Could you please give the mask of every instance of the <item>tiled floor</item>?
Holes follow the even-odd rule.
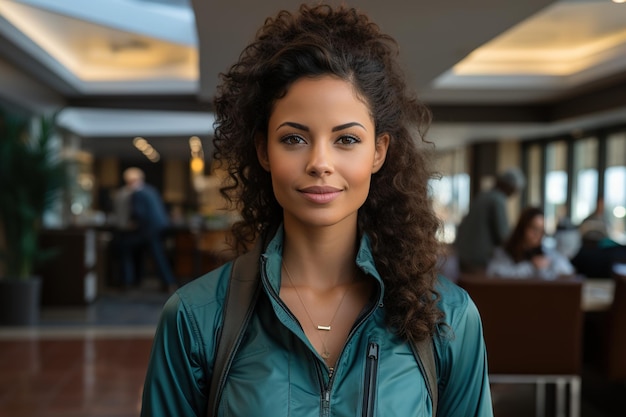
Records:
[[[58,309],[44,309],[40,326],[28,329],[0,328],[0,417],[130,417],[139,415],[141,391],[153,333],[160,310],[167,296],[155,291],[136,291],[124,294],[105,294],[94,304],[86,308]],[[607,385],[587,375],[583,380],[583,400],[581,404],[581,417],[626,417],[626,386]],[[501,384],[492,386],[495,417],[534,417],[534,387],[530,385]]]
[[[83,338],[57,339],[4,340],[0,343],[0,417],[129,417],[138,415],[140,403],[140,394],[151,342],[149,338],[87,337]]]
[[[102,294],[96,302],[86,307],[54,308],[43,308],[39,326],[27,328],[0,328],[0,417],[130,417],[139,415],[141,391],[153,336],[160,311],[168,295],[156,291],[149,285],[144,288],[122,293],[113,291]]]

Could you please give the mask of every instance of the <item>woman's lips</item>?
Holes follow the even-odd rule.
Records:
[[[324,204],[332,201],[337,198],[342,191],[339,189],[333,187],[323,186],[315,186],[311,187],[307,187],[299,190],[306,199],[315,203]]]

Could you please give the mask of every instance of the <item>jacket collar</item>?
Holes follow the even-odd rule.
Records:
[[[281,224],[262,255],[263,261],[260,266],[265,268],[264,275],[268,278],[268,283],[277,294],[279,293],[281,281],[281,269],[284,235],[284,226]],[[375,279],[380,288],[379,295],[379,303],[382,303],[384,292],[384,284],[377,270],[376,270],[370,243],[369,237],[364,234],[360,241],[355,261],[356,265],[367,275]]]

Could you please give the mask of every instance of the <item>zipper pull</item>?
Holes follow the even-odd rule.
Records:
[[[330,390],[326,389],[325,389],[323,393],[322,410],[324,410],[322,414],[324,415],[328,415],[328,411],[330,407]]]
[[[378,358],[378,352],[379,348],[378,344],[374,343],[370,343],[368,346],[368,352],[367,357],[371,359],[377,360]]]

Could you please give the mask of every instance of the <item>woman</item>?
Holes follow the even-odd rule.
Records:
[[[571,275],[576,271],[566,256],[555,250],[550,250],[543,247],[542,243],[544,235],[544,216],[542,211],[535,207],[528,207],[522,212],[513,232],[503,247],[496,249],[487,269],[487,276],[522,279],[527,278],[539,278],[551,280],[563,275]]]
[[[365,16],[353,9],[302,6],[295,15],[284,11],[266,23],[223,79],[216,100],[215,158],[230,172],[230,184],[221,191],[239,207],[243,219],[232,228],[240,254],[257,241],[266,242],[260,261],[262,292],[226,380],[218,410],[219,416],[340,416],[373,415],[412,417],[433,414],[425,379],[412,352],[409,340],[433,339],[439,382],[438,416],[492,416],[492,412],[481,323],[476,308],[465,292],[436,274],[439,247],[435,236],[439,226],[428,196],[428,155],[416,146],[429,119],[427,111],[407,90],[396,60],[396,43]],[[144,390],[142,416],[200,416],[206,414],[208,386],[213,368],[216,340],[222,322],[221,311],[232,263],[228,264],[182,287],[166,304],[155,339]],[[368,346],[378,349],[377,362],[368,362]],[[364,382],[368,374],[371,390],[368,396]]]

